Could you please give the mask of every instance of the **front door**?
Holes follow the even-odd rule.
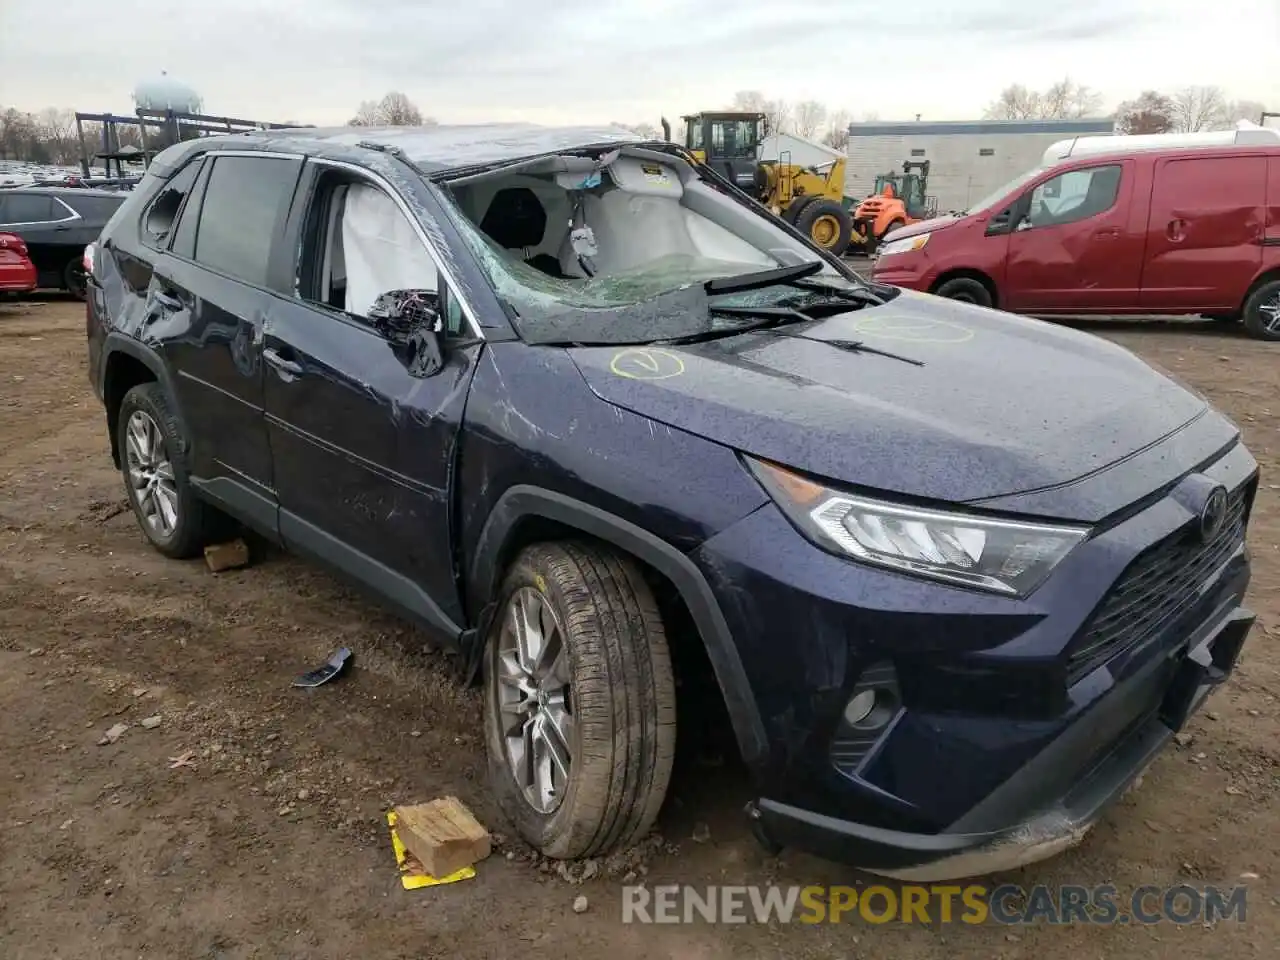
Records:
[[[1160,160],[1156,165],[1148,224],[1146,264],[1142,281],[1142,306],[1152,311],[1237,310],[1262,264],[1267,176],[1267,157],[1259,155],[1185,157]]]
[[[1137,304],[1141,271],[1143,230],[1132,225],[1129,218],[1134,178],[1133,161],[1113,162],[1072,170],[1051,177],[1027,191],[1014,207],[1014,229],[1009,238],[1003,308],[1023,312],[1101,312],[1131,308]]]
[[[416,290],[439,305],[439,314],[461,323],[422,233],[397,195],[345,168],[310,162],[299,206],[291,219],[303,241],[296,297],[275,300],[269,309],[264,347],[267,422],[280,505],[280,530],[286,542],[361,581],[416,619],[455,638],[463,617],[454,571],[451,528],[450,481],[464,405],[481,342],[446,344],[444,369],[424,374],[402,343],[385,335],[367,316],[379,295],[394,290]]]

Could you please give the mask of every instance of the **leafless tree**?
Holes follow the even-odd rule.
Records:
[[[767,98],[759,91],[738,91],[733,98],[732,109],[736,111],[749,112],[758,112],[763,114],[770,133],[792,132],[794,128],[794,114],[790,105],[784,100]]]
[[[1142,91],[1138,98],[1120,103],[1116,110],[1116,132],[1122,134],[1160,134],[1173,131],[1175,126],[1174,103],[1170,97],[1153,90]]]
[[[1226,116],[1228,108],[1223,91],[1216,86],[1189,86],[1178,91],[1173,97],[1173,114],[1175,129],[1180,132],[1199,132],[1220,128],[1227,123]]]
[[[347,123],[351,126],[429,126],[437,124],[434,119],[423,116],[418,107],[403,92],[393,91],[388,93],[379,101],[361,101],[354,117]]]
[[[849,138],[848,128],[851,121],[851,115],[847,110],[837,109],[829,115],[826,131],[822,138],[822,142],[828,146],[841,151],[846,149]]]
[[[797,104],[794,111],[794,132],[803,138],[813,139],[825,125],[828,113],[826,105],[818,101],[808,100]]]
[[[1052,85],[1044,91],[1033,90],[1021,84],[1013,84],[1002,90],[996,100],[989,104],[984,115],[993,120],[1077,119],[1098,114],[1102,105],[1102,96],[1087,86],[1078,83],[1068,77]]]
[[[1241,120],[1246,120],[1259,124],[1266,107],[1262,102],[1249,100],[1237,100],[1229,103],[1225,115],[1226,121],[1232,125]]]

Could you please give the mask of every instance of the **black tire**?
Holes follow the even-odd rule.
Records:
[[[1263,283],[1249,295],[1242,310],[1244,326],[1252,337],[1266,341],[1280,341],[1280,278]]]
[[[801,195],[794,198],[788,205],[783,212],[782,216],[784,220],[794,225],[803,209],[819,198],[811,195]]]
[[[904,226],[905,221],[899,219],[895,219],[888,224],[884,232],[880,237],[880,241],[883,242],[892,232],[900,227]]]
[[[850,243],[853,223],[851,214],[840,203],[824,198],[816,198],[814,202],[807,205],[800,211],[794,225],[813,242],[837,256],[842,255],[848,248]],[[822,222],[829,222],[830,218],[835,220],[835,231],[829,235],[831,239],[827,242],[815,235],[815,228]]]
[[[78,299],[85,300],[87,296],[87,279],[81,258],[77,257],[67,262],[64,267],[62,279],[64,288]]]
[[[945,281],[933,292],[938,296],[969,303],[984,307],[990,307],[994,304],[991,293],[983,283],[975,279],[967,277],[960,277]]]
[[[651,591],[634,563],[606,548],[580,543],[545,543],[526,548],[508,571],[497,616],[486,648],[484,718],[490,779],[499,805],[524,840],[548,857],[567,860],[628,848],[649,831],[665,798],[674,756],[676,731],[675,688],[663,623]],[[560,743],[567,743],[570,761],[563,788],[550,794],[554,808],[540,809],[517,781],[507,742],[528,728],[547,701],[543,684],[533,695],[499,679],[512,676],[510,653],[501,652],[514,640],[513,613],[524,603],[545,603],[552,612],[562,643],[545,645],[565,652],[561,670],[552,670],[548,682],[561,685],[562,713],[570,713],[571,727]],[[511,704],[510,697],[535,706],[530,711]],[[547,633],[547,622],[539,616],[540,630]],[[568,685],[554,678],[567,673]],[[549,796],[531,787],[537,798]]]
[[[190,483],[186,457],[187,447],[164,390],[158,383],[150,382],[132,387],[123,398],[117,419],[117,447],[126,494],[140,528],[152,545],[161,553],[174,559],[183,559],[198,555],[206,545],[230,533],[233,527],[227,517],[197,497]],[[156,426],[161,446],[159,453],[170,465],[176,517],[171,529],[166,530],[151,519],[158,508],[159,499],[152,498],[153,509],[149,511],[131,475],[130,424],[136,412],[142,414]]]

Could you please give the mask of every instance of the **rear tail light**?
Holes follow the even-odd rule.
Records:
[[[20,256],[28,256],[28,248],[22,238],[12,234],[0,234],[0,249],[9,250],[14,252]]]
[[[94,274],[95,255],[96,251],[96,245],[92,243],[84,248],[82,263],[85,273],[91,276]]]

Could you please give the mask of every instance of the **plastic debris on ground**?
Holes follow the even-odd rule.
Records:
[[[320,667],[302,674],[293,680],[292,686],[302,688],[312,688],[317,687],[333,679],[343,672],[349,662],[353,652],[348,648],[343,647],[338,650]]]

